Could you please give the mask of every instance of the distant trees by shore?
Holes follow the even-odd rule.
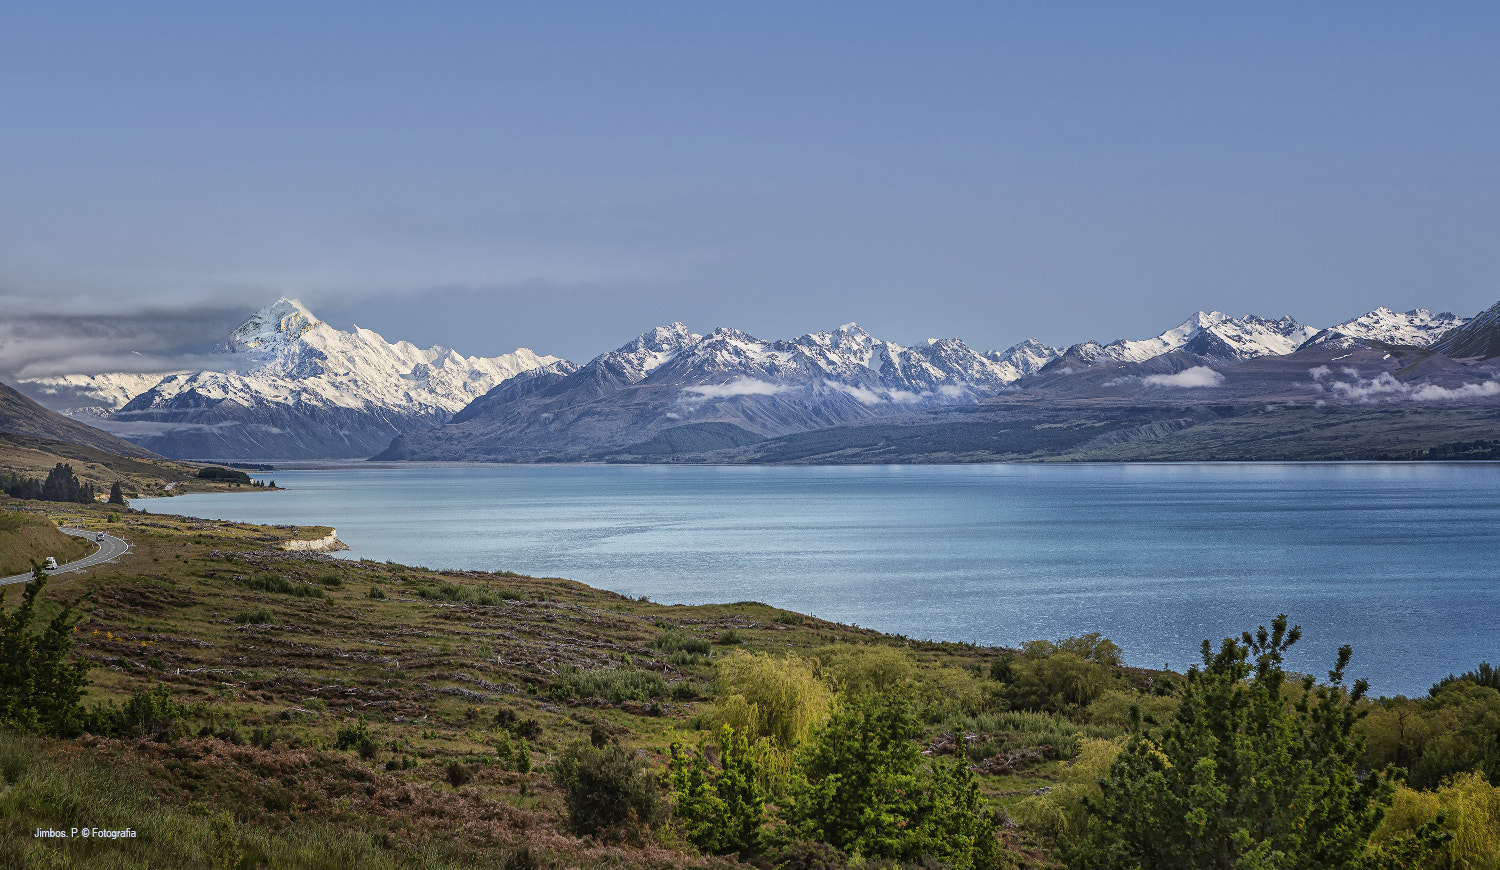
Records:
[[[215,466],[207,466],[199,470],[197,477],[204,480],[251,485],[253,481],[248,474],[242,471]]]

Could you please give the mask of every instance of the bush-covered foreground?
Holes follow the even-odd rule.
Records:
[[[661,606],[559,580],[359,562],[265,549],[287,530],[123,512],[109,529],[134,545],[121,563],[51,581],[7,596],[0,649],[0,866],[203,867],[1201,867],[1500,868],[1500,687],[1489,665],[1441,680],[1424,698],[1366,698],[1361,682],[1345,685],[1346,652],[1323,682],[1282,671],[1282,655],[1299,634],[1285,619],[1203,651],[1203,663],[1186,674],[1125,668],[1116,645],[1097,635],[1028,643],[1020,651],[913,641],[746,603],[699,607]],[[106,508],[60,508],[54,520],[103,529]],[[134,838],[34,837],[37,829],[133,830]]]

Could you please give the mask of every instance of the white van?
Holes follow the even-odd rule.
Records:
[[[50,557],[46,557],[44,567],[47,569],[57,569],[59,566],[55,557],[48,556]]]

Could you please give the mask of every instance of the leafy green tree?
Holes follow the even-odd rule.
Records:
[[[753,852],[759,844],[766,797],[759,784],[763,777],[744,731],[723,725],[718,738],[720,765],[717,770],[710,764],[706,750],[695,752],[674,744],[669,777],[677,801],[673,813],[687,839],[706,852],[718,854]]]
[[[946,766],[937,762],[925,763],[916,742],[922,731],[907,693],[899,688],[882,692],[841,695],[831,718],[801,750],[793,777],[792,804],[783,812],[791,828],[807,838],[822,840],[845,852],[906,861],[938,860],[958,870],[997,866],[997,849],[992,820],[980,813],[977,782],[961,760]]]
[[[33,578],[26,584],[18,609],[7,614],[4,609],[4,592],[0,590],[0,726],[59,736],[73,736],[79,732],[83,714],[80,702],[89,664],[85,659],[67,660],[72,647],[72,637],[79,614],[74,601],[63,607],[40,633],[32,630],[36,613],[36,601],[49,579],[40,564],[33,562]]]
[[[1367,690],[1362,679],[1347,690],[1342,685],[1351,651],[1343,646],[1327,686],[1316,686],[1313,676],[1289,685],[1282,667],[1284,654],[1301,636],[1300,628],[1288,628],[1284,613],[1253,636],[1247,631],[1239,641],[1225,638],[1217,654],[1205,640],[1202,666],[1189,669],[1179,708],[1170,724],[1159,734],[1137,727],[1101,785],[1101,798],[1093,804],[1089,835],[1074,850],[1070,867],[1152,870],[1192,868],[1278,868],[1359,868],[1368,840],[1390,802],[1393,788],[1384,772],[1356,773],[1364,742],[1355,733],[1358,703]]]

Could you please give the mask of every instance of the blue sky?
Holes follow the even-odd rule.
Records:
[[[36,337],[85,320],[96,350],[162,352],[206,340],[279,294],[298,296],[333,324],[486,355],[522,346],[583,360],[659,323],[680,319],[699,331],[730,324],[764,337],[787,337],[856,320],[878,335],[902,342],[955,335],[984,350],[1036,336],[1052,344],[1153,335],[1202,307],[1329,325],[1380,305],[1474,312],[1500,299],[1500,51],[1500,5],[1375,3],[634,3],[12,4],[0,16],[0,373],[67,364]]]

